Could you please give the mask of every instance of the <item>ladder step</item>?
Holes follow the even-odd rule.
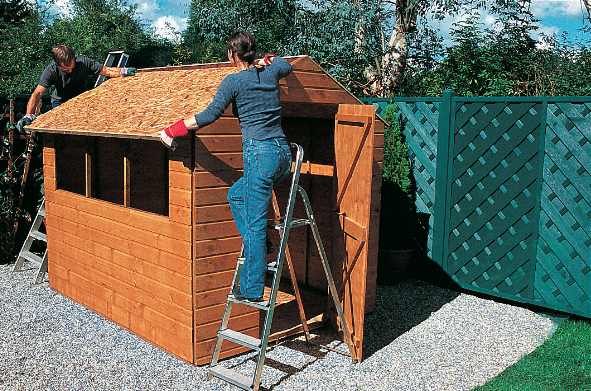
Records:
[[[41,209],[38,211],[38,215],[41,215],[39,216],[45,217],[46,215],[45,209],[43,209],[45,208]]]
[[[19,257],[25,258],[27,260],[34,263],[41,265],[43,261],[43,259],[37,255],[28,251],[25,251],[20,253]]]
[[[267,301],[253,302],[246,300],[241,300],[237,299],[234,295],[230,294],[229,296],[228,294],[228,301],[233,301],[231,302],[239,303],[250,306],[254,307],[267,311],[269,310],[269,302]]]
[[[291,228],[303,226],[310,224],[308,219],[292,219],[290,226]],[[272,227],[277,230],[283,230],[284,228],[284,221],[280,221],[282,222],[273,225]]]
[[[246,390],[253,390],[252,379],[242,374],[231,369],[229,369],[221,365],[216,365],[209,368],[209,374],[213,376],[221,379],[233,385]]]
[[[47,242],[47,238],[46,234],[44,234],[38,231],[31,231],[29,235],[38,240],[40,240],[46,242]]]
[[[261,340],[259,339],[234,330],[226,329],[218,332],[218,335],[222,338],[239,344],[248,347],[253,350],[260,351],[261,344]]]
[[[267,264],[267,270],[274,273],[277,271],[277,263],[278,262],[274,261]]]

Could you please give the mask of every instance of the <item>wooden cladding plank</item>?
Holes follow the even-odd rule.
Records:
[[[233,238],[228,238],[213,240],[208,240],[195,242],[194,249],[194,254],[195,258],[205,257],[222,254],[233,253],[240,251],[242,243],[242,237],[235,237]]]
[[[169,171],[169,186],[173,188],[181,189],[186,190],[192,190],[192,177],[191,173],[183,173],[175,171]]]
[[[222,318],[225,307],[225,301],[222,304],[196,309],[194,313],[194,326],[215,322],[219,322]],[[235,304],[232,309],[232,317],[237,317],[249,313],[254,313],[259,314],[260,310],[253,307],[240,304]]]
[[[52,270],[54,274],[100,299],[104,299],[107,303],[117,307],[124,311],[139,317],[153,324],[168,330],[175,335],[190,340],[193,328],[191,323],[192,317],[186,316],[180,321],[159,312],[144,303],[138,302],[135,298],[131,299],[101,284],[95,279],[86,277],[76,269],[75,270],[69,269],[58,263],[55,263]]]
[[[44,166],[50,166],[55,167],[56,163],[55,154],[55,149],[51,147],[44,147],[43,152],[43,162]]]
[[[233,219],[233,216],[229,204],[222,205],[218,205],[197,207],[194,208],[194,223],[196,224],[210,222],[222,221],[226,220]]]
[[[214,153],[208,152],[197,153],[195,156],[195,171],[201,171],[215,172],[222,171],[233,171],[242,170],[243,166],[243,156],[242,151],[225,152],[216,152]]]
[[[228,329],[239,331],[245,331],[255,338],[259,338],[258,332],[258,328],[254,327],[259,323],[259,312],[255,312],[229,318]],[[213,322],[196,326],[194,334],[195,338],[195,343],[212,339],[216,337],[220,326],[218,320]]]
[[[241,134],[241,128],[237,118],[232,115],[228,116],[223,116],[219,119],[213,123],[206,126],[198,130],[197,136],[205,135],[218,134]]]
[[[230,237],[240,235],[235,223],[232,219],[231,221],[227,221],[217,222],[208,223],[196,224],[194,228],[194,239],[198,241],[201,240],[215,239],[219,238]]]
[[[201,135],[198,133],[196,138],[195,153],[197,154],[217,152],[231,152],[242,151],[242,138],[241,134],[217,135]]]
[[[206,274],[198,275],[194,277],[194,291],[197,292],[209,291],[214,290],[225,287],[228,288],[231,286],[235,270],[233,269],[222,271],[222,272]]]
[[[203,206],[219,204],[227,204],[227,195],[229,187],[219,187],[215,188],[196,189],[194,194],[196,207]]]
[[[165,251],[162,248],[154,247],[153,242],[148,245],[136,242],[123,240],[107,232],[102,232],[90,227],[82,226],[76,222],[63,217],[52,211],[60,206],[62,211],[71,211],[71,209],[65,208],[60,205],[49,202],[47,205],[48,215],[47,220],[48,240],[61,233],[71,233],[83,239],[88,240],[87,246],[95,246],[94,251],[98,251],[98,248],[101,244],[113,249],[135,256],[139,259],[143,259],[155,264],[185,275],[191,275],[191,258],[179,256]]]
[[[59,191],[48,193],[46,199],[55,205],[55,210],[51,212],[71,220],[103,232],[107,232],[116,236],[120,239],[130,239],[157,247],[161,245],[167,246],[170,252],[183,256],[190,255],[190,245],[192,237],[191,226],[172,222],[166,217],[135,210],[93,199],[89,199],[72,193]],[[178,247],[170,250],[171,244]]]
[[[289,105],[291,102],[316,103],[322,103],[339,104],[345,102],[353,103],[354,102],[358,104],[357,100],[347,92],[343,90],[332,90],[322,89],[306,88],[291,86],[284,87],[280,87],[280,98],[283,104]]]
[[[49,165],[44,165],[43,170],[44,179],[48,179],[50,178],[55,180],[56,176],[55,177],[56,173],[55,166]]]
[[[342,91],[342,87],[331,78],[327,76],[324,72],[299,70],[295,70],[279,82],[281,87],[288,86],[300,86],[306,88],[316,88]]]
[[[194,275],[197,276],[204,274],[213,273],[230,270],[234,270],[236,266],[237,262],[237,257],[239,256],[239,252],[232,253],[206,257],[196,258],[194,266]]]
[[[193,345],[190,338],[181,338],[160,327],[154,325],[133,314],[125,311],[119,307],[100,299],[66,280],[62,279],[56,275],[49,278],[52,288],[78,303],[119,324],[140,337],[170,353],[188,362],[193,362]]]
[[[97,256],[90,252],[79,249],[64,242],[59,250],[53,250],[63,256],[52,262],[58,262],[62,259],[67,257],[67,261],[62,266],[82,274],[90,280],[97,281],[102,281],[110,286],[115,290],[119,289],[128,293],[124,296],[131,297],[144,294],[142,301],[145,301],[145,297],[150,295],[161,299],[170,305],[174,305],[179,307],[179,309],[190,310],[192,303],[191,298],[190,283],[188,288],[182,291],[176,286],[171,286],[151,278],[138,272],[131,270],[116,263],[114,259],[107,259]],[[176,276],[179,282],[183,282],[181,275]]]
[[[192,189],[182,189],[170,187],[169,190],[169,201],[171,205],[182,207],[191,208],[193,202],[192,199]]]
[[[195,180],[194,181],[195,188],[199,189],[199,188],[222,187],[222,186],[226,187],[230,186],[237,181],[242,175],[242,171],[231,169],[232,170],[212,171],[200,171],[195,172],[194,176]]]

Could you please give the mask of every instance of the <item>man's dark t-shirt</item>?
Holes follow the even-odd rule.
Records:
[[[41,76],[38,84],[48,89],[52,85],[56,87],[51,96],[52,104],[61,104],[85,91],[87,79],[88,75],[98,75],[103,68],[102,64],[92,59],[78,55],[75,59],[75,64],[71,73],[67,73],[61,70],[55,62],[53,61],[46,67]]]

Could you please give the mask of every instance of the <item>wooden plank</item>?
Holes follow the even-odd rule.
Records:
[[[219,119],[213,123],[205,127],[198,130],[197,136],[206,135],[216,134],[220,135],[235,134],[241,134],[241,128],[237,118],[232,115],[228,116],[223,116]]]
[[[226,187],[230,186],[237,181],[242,176],[242,172],[232,169],[233,170],[211,171],[196,171],[194,174],[194,185],[196,189],[204,188],[219,187]]]
[[[229,329],[237,331],[246,331],[253,337],[259,338],[258,332],[258,328],[252,326],[259,324],[259,312],[253,312],[230,318],[228,325]],[[195,343],[211,339],[216,337],[220,326],[220,321],[215,321],[207,324],[196,325],[194,333],[195,337]]]
[[[280,98],[283,104],[287,105],[292,102],[317,103],[324,104],[328,103],[333,104],[341,104],[344,102],[357,103],[359,102],[345,90],[333,90],[309,88],[305,88],[293,86],[287,86],[285,87],[280,87]]]
[[[234,220],[229,221],[206,223],[196,224],[194,228],[194,240],[204,240],[231,237],[239,235],[239,233]]]
[[[233,253],[240,251],[242,243],[242,237],[235,237],[233,238],[226,238],[214,240],[196,241],[194,247],[194,256],[197,260],[197,258],[205,257],[222,254]]]
[[[182,207],[191,208],[193,203],[192,196],[193,196],[192,189],[182,189],[170,187],[169,190],[169,202],[173,205]]]
[[[101,280],[109,284],[113,287],[117,286],[122,290],[128,292],[127,297],[133,297],[143,292],[147,295],[158,297],[171,305],[175,305],[181,308],[188,310],[192,308],[191,294],[190,289],[182,291],[176,287],[167,285],[152,279],[138,272],[132,271],[118,265],[111,260],[98,257],[93,254],[64,243],[62,245],[63,250],[59,250],[61,255],[60,259],[67,257],[69,263],[75,263],[79,267],[75,268],[73,264],[70,268],[67,264],[61,266],[74,270],[90,280],[98,281]]]
[[[242,172],[243,164],[242,158],[243,156],[242,151],[224,152],[219,152],[211,153],[207,151],[195,154],[195,170],[202,171],[214,172],[227,170],[228,171],[238,171]]]
[[[194,292],[201,292],[214,290],[226,287],[227,289],[231,286],[234,274],[234,269],[230,269],[230,270],[207,274],[196,275],[194,278]]]
[[[196,326],[210,323],[214,322],[218,322],[218,326],[222,318],[225,307],[225,301],[218,305],[211,306],[202,308],[195,310],[194,317],[194,325]],[[256,313],[258,318],[259,310],[255,308],[241,304],[237,304],[233,306],[232,313],[232,317],[238,317],[245,314],[250,313]]]
[[[206,134],[202,135],[198,133],[196,138],[195,153],[198,154],[218,152],[231,152],[242,151],[242,136],[239,134],[217,135],[210,135]]]
[[[233,217],[229,204],[225,204],[223,205],[203,206],[194,208],[194,223],[196,224],[208,222],[224,221],[225,220],[233,219]]]
[[[192,184],[192,175],[189,173],[182,173],[174,171],[169,171],[169,187],[173,188],[185,190],[191,190],[193,185]]]
[[[194,269],[194,275],[197,276],[204,274],[212,273],[230,270],[234,270],[237,263],[237,259],[239,255],[239,251],[237,252],[213,256],[209,257],[203,257],[195,258]]]
[[[194,194],[196,207],[220,204],[227,204],[227,194],[230,187],[215,187],[217,188],[212,188],[196,189]]]

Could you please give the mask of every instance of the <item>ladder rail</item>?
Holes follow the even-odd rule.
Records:
[[[12,271],[17,272],[21,271],[25,261],[29,261],[38,265],[38,269],[34,280],[31,284],[36,285],[42,283],[48,268],[47,239],[46,235],[40,233],[39,229],[43,223],[43,219],[45,215],[45,197],[43,199],[32,224],[26,239],[20,251]],[[45,242],[45,250],[43,256],[41,257],[29,252],[32,245],[36,241]]]
[[[321,256],[330,291],[342,326],[345,341],[351,353],[347,356],[353,357],[353,349],[344,314],[332,276],[327,258],[314,217],[308,196],[299,183],[304,152],[302,147],[293,143],[289,145],[296,150],[293,172],[285,215],[282,222],[275,227],[281,232],[277,257],[273,266],[268,266],[268,271],[273,271],[274,275],[268,302],[256,303],[236,299],[231,293],[228,298],[214,347],[208,371],[207,380],[213,376],[246,390],[258,391],[265,359],[278,292],[281,279],[281,271],[286,257],[289,266],[293,285],[297,284],[292,264],[287,254],[288,247],[287,243],[291,228],[309,225],[312,230],[318,251]],[[246,376],[219,365],[218,362],[223,340],[228,340],[258,351],[258,357],[252,379]],[[227,328],[232,307],[234,302],[238,302],[265,310],[266,314],[261,332],[260,339],[255,338]],[[298,193],[302,198],[308,219],[300,219],[292,220],[295,203]],[[230,294],[239,283],[241,270],[244,262],[244,246],[242,248],[235,272]],[[303,312],[303,306],[300,306],[300,317],[303,324],[307,340],[309,340],[305,314]],[[347,355],[345,352],[326,347],[328,350]],[[297,286],[295,287],[297,299],[300,300]]]

